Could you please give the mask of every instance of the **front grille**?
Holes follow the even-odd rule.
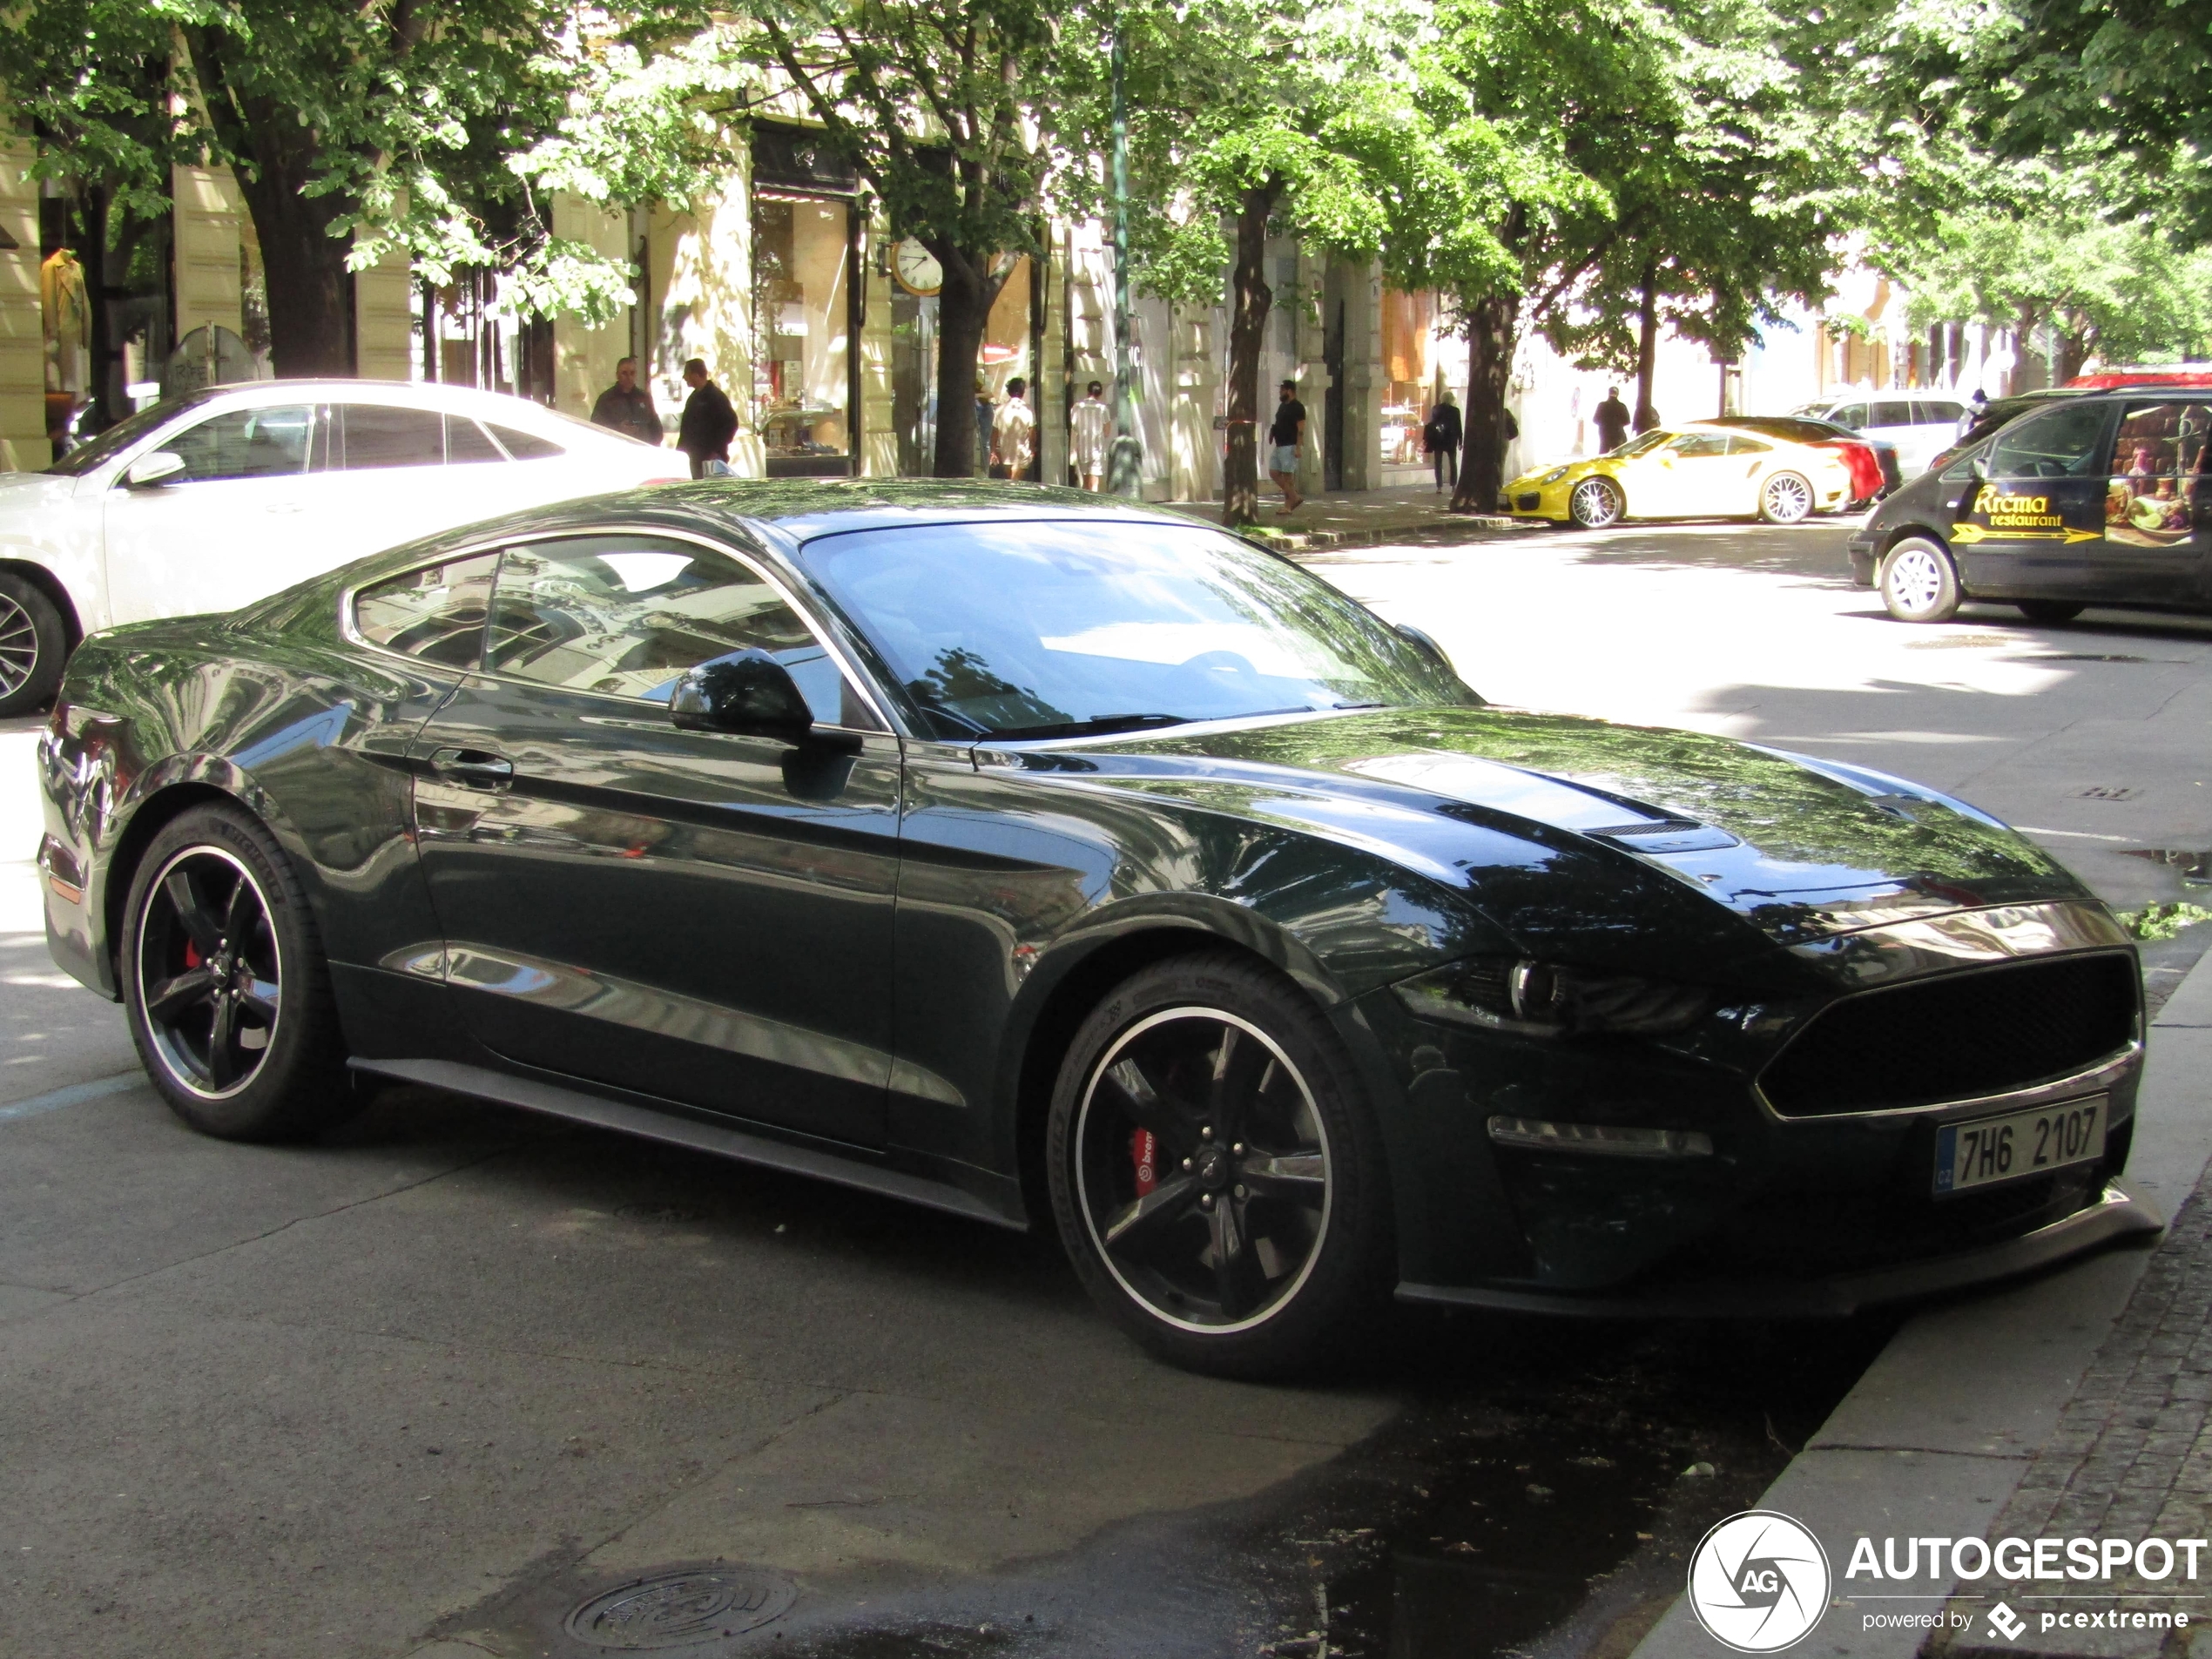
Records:
[[[1541,505],[1541,494],[1537,492],[1524,492],[1514,497],[1514,507],[1517,511],[1532,512],[1538,510]]]
[[[1842,999],[1819,1012],[1764,1071],[1760,1087],[1776,1110],[1786,1116],[1816,1116],[1923,1105],[2000,1093],[2080,1071],[2125,1048],[2134,1035],[2140,981],[2133,956],[2114,954],[2031,961],[1898,986]]]

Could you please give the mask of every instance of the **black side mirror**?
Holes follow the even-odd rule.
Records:
[[[672,722],[683,730],[766,736],[796,743],[807,738],[813,725],[812,712],[790,671],[766,651],[755,648],[694,666],[678,678],[670,704]]]
[[[1453,665],[1441,646],[1426,631],[1410,624],[1400,623],[1393,624],[1395,632],[1406,639],[1448,674],[1456,674]]]

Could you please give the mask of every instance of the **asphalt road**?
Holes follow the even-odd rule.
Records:
[[[1821,1330],[1598,1326],[1419,1318],[1331,1386],[1262,1388],[1196,1379],[1150,1363],[1096,1318],[1049,1243],[417,1089],[390,1092],[338,1138],[308,1150],[241,1149],[194,1138],[138,1083],[119,1013],[52,971],[37,934],[31,724],[1,732],[0,928],[0,1656],[576,1656],[690,1628],[689,1654],[1112,1653],[1622,1654],[1674,1593],[1687,1544],[1763,1488],[1887,1335],[1882,1320]],[[2211,623],[2104,617],[2042,630],[1997,611],[1933,630],[1900,628],[1840,579],[1843,531],[1830,526],[1538,535],[1447,549],[1377,549],[1313,561],[1345,588],[1435,633],[1493,699],[1720,731],[1922,777],[2028,826],[2118,904],[2182,896],[2188,859],[2212,846]],[[584,1604],[644,1575],[718,1572],[663,1606],[660,1626]]]

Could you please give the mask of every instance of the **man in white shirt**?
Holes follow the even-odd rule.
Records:
[[[1033,455],[1035,421],[1025,401],[1026,381],[1019,376],[1007,382],[1007,399],[1000,407],[994,420],[992,448],[993,475],[1019,480],[1027,477]],[[1001,466],[1006,469],[1002,475],[995,469]]]
[[[1071,415],[1071,443],[1075,469],[1083,489],[1095,493],[1102,492],[1113,426],[1113,412],[1104,398],[1102,382],[1091,381],[1085,398],[1076,405]]]

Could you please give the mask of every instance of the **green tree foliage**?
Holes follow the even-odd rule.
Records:
[[[1271,233],[1294,236],[1308,249],[1359,260],[1377,255],[1387,225],[1384,200],[1402,136],[1410,131],[1408,53],[1420,26],[1420,12],[1397,0],[1161,0],[1117,7],[1102,21],[1121,32],[1128,52],[1132,189],[1149,209],[1138,215],[1131,243],[1142,286],[1177,304],[1217,305],[1228,269],[1230,321],[1224,522],[1243,526],[1258,519],[1258,431],[1267,417],[1258,377],[1266,328],[1277,297],[1264,273],[1264,248]],[[1071,136],[1103,153],[1109,101],[1103,58],[1070,56],[1065,64]],[[1101,168],[1073,168],[1062,184],[1061,200],[1079,212],[1105,211]]]
[[[370,0],[356,6],[239,0],[27,0],[0,34],[0,73],[23,118],[50,140],[39,166],[49,174],[96,174],[117,200],[158,197],[176,161],[226,163],[236,172],[253,222],[268,281],[273,360],[282,375],[351,370],[347,273],[398,247],[435,280],[467,264],[509,269],[537,304],[570,303],[603,314],[619,303],[625,280],[585,248],[557,242],[527,160],[537,145],[577,127],[593,88],[610,84],[610,51],[644,62],[637,41],[683,37],[708,20],[685,6],[658,12],[586,13],[546,0]],[[624,187],[662,194],[686,147],[664,143],[649,178],[621,177]],[[611,111],[617,131],[629,110]]]
[[[2014,328],[2024,343],[2049,332],[2053,381],[2069,380],[2092,357],[2114,363],[2202,356],[2212,345],[2212,251],[2187,249],[2155,218],[2108,219],[2108,205],[2124,199],[2125,185],[2115,185],[2094,165],[2070,166],[2040,161],[1980,166],[1978,187],[1960,192],[1961,205],[1905,233],[1892,233],[1872,244],[1873,256],[1908,288],[1913,324],[1970,321]]]

